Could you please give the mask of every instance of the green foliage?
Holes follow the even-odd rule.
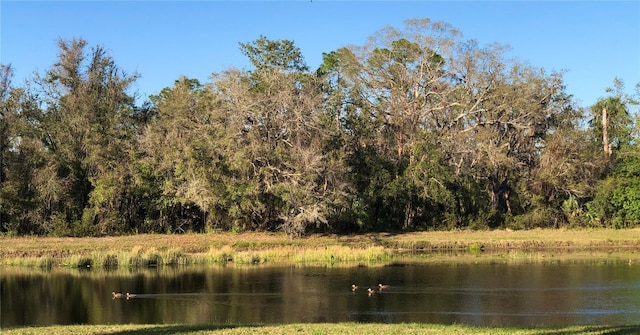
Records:
[[[622,224],[625,226],[632,226],[640,223],[640,179],[634,179],[626,182],[619,188],[614,191],[611,197],[611,202],[614,207],[618,209],[618,215]]]
[[[239,43],[241,52],[246,56],[258,71],[267,71],[274,68],[280,70],[287,70],[303,72],[308,70],[300,49],[294,45],[294,42],[290,40],[270,40],[264,36],[260,36],[257,40],[247,43]]]
[[[507,227],[513,229],[522,229],[545,228],[558,228],[563,224],[562,213],[559,209],[548,207],[541,208],[536,208],[526,213],[513,217],[507,221]]]
[[[607,91],[614,94],[608,97],[599,99],[591,108],[591,117],[589,123],[599,148],[604,151],[603,147],[605,140],[608,144],[608,148],[612,154],[616,154],[620,151],[628,147],[633,141],[634,136],[633,131],[634,127],[633,122],[633,117],[629,111],[630,105],[637,105],[638,101],[623,93],[624,83],[617,77],[614,81],[615,89],[609,87]],[[605,111],[607,119],[606,139],[603,138],[605,131],[603,123],[603,111]]]
[[[590,123],[596,139],[600,146],[607,139],[613,156],[608,159],[609,175],[598,184],[598,190],[592,201],[587,204],[587,215],[590,219],[590,224],[594,225],[621,228],[636,226],[640,223],[640,158],[637,141],[638,137],[636,119],[629,112],[629,106],[638,104],[637,99],[624,94],[622,81],[616,78],[614,82],[615,89],[608,89],[613,95],[598,101],[592,108],[593,118]],[[602,111],[605,110],[608,118],[607,128],[608,132],[608,139],[603,138]]]
[[[625,228],[640,225],[640,155],[633,153],[618,161],[617,166],[611,175],[599,183],[597,192],[593,200],[587,204],[588,214],[596,224],[608,227],[619,228]]]

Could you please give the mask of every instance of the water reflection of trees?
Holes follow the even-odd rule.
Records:
[[[120,269],[114,271],[65,269],[3,268],[0,274],[2,305],[2,326],[82,323],[95,324],[126,323],[245,324],[352,321],[365,322],[413,322],[491,324],[526,323],[566,324],[580,321],[580,314],[566,314],[588,308],[595,310],[624,309],[626,303],[635,305],[633,287],[624,285],[640,275],[640,269],[619,258],[606,259],[589,259],[541,263],[537,262],[428,263],[398,263],[391,266],[339,268],[329,267],[260,266],[250,267],[238,266],[216,267],[160,268],[132,271]],[[392,284],[391,288],[370,297],[365,292],[367,287],[374,287],[379,283]],[[140,293],[139,297],[131,300],[111,298],[111,291]],[[624,316],[612,314],[606,319],[613,324],[624,322]],[[594,287],[598,283],[618,283],[619,287]],[[353,293],[350,287],[355,282],[361,289]]]

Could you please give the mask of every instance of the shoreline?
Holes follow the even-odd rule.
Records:
[[[133,267],[200,264],[225,264],[230,261],[239,264],[290,263],[327,263],[354,264],[389,262],[413,253],[433,261],[456,260],[462,261],[470,256],[472,261],[502,259],[522,259],[558,257],[582,257],[616,255],[640,264],[640,229],[614,230],[610,229],[536,229],[523,231],[496,230],[488,231],[449,231],[390,233],[374,233],[343,235],[313,235],[301,238],[292,238],[282,233],[249,232],[236,234],[224,232],[208,234],[161,235],[132,235],[113,237],[84,237],[80,238],[64,237],[0,237],[0,265],[53,267],[57,266],[76,267],[124,266]]]

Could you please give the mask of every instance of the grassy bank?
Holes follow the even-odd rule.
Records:
[[[419,251],[422,258],[435,260],[450,257],[488,255],[498,258],[524,258],[531,259],[568,254],[575,256],[590,256],[593,252],[604,253],[620,253],[631,260],[635,260],[637,250],[640,250],[640,229],[616,230],[605,229],[577,230],[538,230],[524,231],[469,231],[417,232],[397,234],[385,233],[349,235],[317,235],[296,239],[277,233],[250,233],[234,234],[230,233],[167,235],[138,235],[115,237],[91,238],[15,237],[0,237],[0,265],[34,266],[47,267],[58,266],[79,267],[149,267],[166,265],[217,264],[232,262],[238,264],[287,263],[366,264],[392,261],[401,256],[397,251]]]
[[[75,334],[126,334],[130,335],[139,334],[220,334],[239,335],[260,333],[268,335],[281,334],[353,334],[357,335],[402,334],[478,334],[505,335],[518,334],[522,335],[531,334],[584,334],[588,335],[609,334],[635,334],[640,333],[640,326],[579,326],[544,328],[477,327],[461,325],[398,324],[370,324],[341,323],[337,324],[296,324],[265,326],[223,326],[209,325],[197,326],[175,325],[105,325],[91,326],[87,325],[73,326],[65,326],[35,327],[2,330],[3,334],[11,335],[22,334],[47,334],[52,335]]]

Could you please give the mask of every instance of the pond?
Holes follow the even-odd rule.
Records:
[[[502,262],[433,264],[415,263],[352,267],[236,266],[197,268],[167,268],[138,271],[71,270],[59,269],[50,270],[7,268],[0,269],[1,327],[32,326],[59,324],[120,324],[137,323],[226,324],[264,324],[332,322],[430,323],[510,326],[600,324],[619,325],[640,323],[640,266],[625,261],[600,259],[560,262],[523,262],[514,264]],[[112,299],[112,291],[137,293],[135,298]],[[388,284],[389,288],[369,295],[365,289],[376,287],[379,283]],[[352,291],[351,284],[360,285],[356,291]]]

